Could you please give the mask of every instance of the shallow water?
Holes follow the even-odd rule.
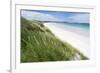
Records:
[[[51,24],[54,26],[58,27],[62,29],[66,29],[65,30],[67,29],[71,31],[71,32],[75,32],[81,34],[81,35],[89,37],[90,27],[91,26],[87,23],[48,23]]]

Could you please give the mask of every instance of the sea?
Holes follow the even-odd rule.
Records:
[[[90,24],[88,23],[48,23],[56,27],[58,27],[62,29],[69,30],[69,31],[76,32],[84,36],[88,36],[89,38],[90,32],[89,34],[90,30]]]

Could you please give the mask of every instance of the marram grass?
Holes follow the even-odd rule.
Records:
[[[53,61],[63,61],[78,60],[84,60],[89,59],[85,56],[75,48],[68,43],[66,42],[64,42],[59,39],[46,27],[41,23],[43,22],[35,21],[37,20],[31,21],[26,19],[22,17],[21,18],[21,61],[22,63],[37,62]]]

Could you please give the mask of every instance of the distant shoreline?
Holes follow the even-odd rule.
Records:
[[[67,42],[73,46],[74,47],[78,48],[78,50],[88,57],[89,57],[89,53],[90,49],[89,44],[90,46],[89,41],[89,34],[88,36],[89,33],[86,34],[85,32],[74,30],[70,29],[66,28],[68,29],[63,29],[57,26],[53,25],[53,23],[44,23],[45,26],[49,28],[52,32],[52,33],[56,34],[54,35],[56,36],[63,41]],[[84,36],[85,35],[87,36]]]

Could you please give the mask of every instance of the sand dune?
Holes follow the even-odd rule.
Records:
[[[57,26],[53,25],[53,23],[44,23],[44,25],[50,29],[55,35],[56,36],[63,41],[70,43],[73,47],[75,47],[86,56],[89,57],[90,46],[89,41],[89,36],[87,36],[82,35],[82,33],[85,34],[85,33],[81,31],[74,30],[70,29],[63,29]],[[81,33],[81,34],[80,35],[80,33]],[[87,35],[87,32],[86,34]]]

